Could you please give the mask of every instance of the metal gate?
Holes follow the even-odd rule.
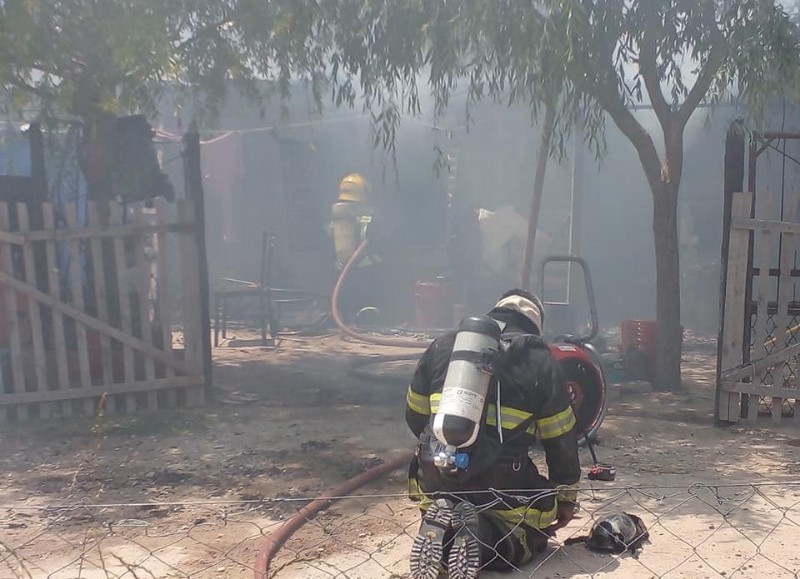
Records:
[[[800,194],[800,134],[785,132],[746,132],[740,122],[735,122],[728,131],[725,154],[725,197],[721,267],[720,324],[718,347],[716,416],[719,420],[729,422],[769,415],[774,422],[800,420],[800,412],[795,411],[796,400],[800,399],[798,361],[800,354],[800,296],[797,242],[800,235],[800,220],[798,198]],[[745,135],[749,136],[749,147],[745,145]],[[750,193],[739,193],[743,188]]]

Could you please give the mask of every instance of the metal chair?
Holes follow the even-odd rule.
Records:
[[[285,306],[307,305],[317,302],[327,301],[327,296],[303,290],[271,287],[273,256],[276,238],[274,234],[265,231],[262,236],[261,267],[259,283],[223,277],[223,281],[246,286],[241,289],[222,289],[215,292],[214,346],[218,348],[221,334],[222,339],[227,339],[228,309],[230,300],[258,298],[260,328],[262,345],[267,345],[268,335],[273,341],[279,337],[281,308]]]

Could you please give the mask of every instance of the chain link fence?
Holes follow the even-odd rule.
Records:
[[[502,577],[601,577],[610,573],[623,577],[664,578],[682,577],[741,578],[800,577],[800,553],[795,546],[800,527],[800,483],[770,483],[643,487],[600,486],[582,491],[581,510],[575,520],[551,539],[547,550],[528,565]],[[269,536],[313,497],[306,498],[235,502],[199,502],[36,506],[25,504],[0,506],[0,577],[33,579],[254,578],[257,555]],[[342,496],[337,503],[308,521],[284,546],[271,563],[268,576],[280,579],[301,578],[399,579],[408,576],[409,552],[420,521],[417,506],[400,494]],[[586,534],[600,517],[616,512],[628,512],[643,518],[651,538],[637,554],[598,554],[580,544],[564,545],[565,539]],[[480,576],[495,577],[488,571]]]
[[[275,503],[258,501],[231,503],[189,503],[91,504],[38,506],[15,505],[0,507],[0,577],[34,579],[108,579],[112,578],[157,579],[179,577],[252,578],[257,551],[262,540],[281,524]]]
[[[750,343],[750,360],[772,354],[800,343],[800,302],[792,300],[788,305],[788,328],[778,328],[778,307],[776,302],[769,302],[767,309],[766,332],[766,341],[762,344],[757,344],[758,303],[754,302],[749,303],[749,313],[750,327],[749,331]],[[800,375],[797,357],[793,356],[786,361],[766,370],[760,377],[760,384],[764,386],[793,388],[797,388]],[[777,399],[767,396],[757,396],[757,415],[771,415],[773,403],[781,404],[781,416],[786,417],[794,417],[795,413],[796,400],[788,399]]]

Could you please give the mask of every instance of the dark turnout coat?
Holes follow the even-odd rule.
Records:
[[[545,528],[555,519],[557,499],[575,501],[580,474],[575,418],[570,404],[569,395],[558,364],[551,354],[548,345],[541,337],[527,332],[526,319],[514,312],[499,310],[488,314],[505,326],[501,339],[505,344],[496,360],[487,398],[482,435],[492,438],[492,447],[499,450],[497,462],[468,484],[464,490],[489,489],[510,489],[527,491],[510,493],[498,502],[498,492],[467,495],[472,502],[494,502],[493,510],[516,525],[522,522],[537,528]],[[407,394],[406,421],[412,432],[423,441],[430,436],[431,417],[437,412],[456,332],[452,331],[436,339],[422,355]],[[427,506],[428,498],[425,493],[440,490],[435,467],[427,467],[419,452],[411,466],[410,487],[412,497],[419,499],[423,509]],[[549,478],[543,477],[528,457],[528,449],[536,443],[537,436],[544,446]],[[504,443],[499,445],[498,418],[502,429]],[[525,426],[524,431],[514,430],[521,425]],[[543,488],[554,490],[542,493]],[[530,500],[517,500],[527,496]]]

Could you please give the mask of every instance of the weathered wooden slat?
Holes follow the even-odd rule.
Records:
[[[778,284],[778,306],[776,324],[776,334],[780,336],[790,327],[788,306],[792,298],[793,281],[789,275],[794,264],[794,234],[784,230],[781,235],[781,251],[779,263],[780,273]],[[781,418],[782,398],[775,396],[772,400],[772,422],[780,422]],[[774,372],[776,385],[783,387],[783,379],[786,362],[782,361],[777,364]],[[791,198],[785,202],[784,210],[790,211],[789,215],[794,215],[794,209],[797,203],[792,203],[793,196],[788,196]],[[786,348],[786,340],[778,340],[776,347],[782,349]]]
[[[769,336],[768,327],[768,305],[771,297],[776,298],[776,294],[771,296],[768,292],[771,281],[768,275],[758,275],[754,285],[757,289],[756,296],[756,317],[754,330],[755,344],[751,352],[751,359],[765,357],[768,346],[767,340]],[[758,235],[754,236],[759,248],[759,257],[754,259],[754,263],[758,263],[760,271],[767,273],[773,262],[774,237],[772,230],[768,229],[758,230]],[[758,201],[759,209],[771,216],[773,200],[771,193],[768,189],[760,193]]]
[[[93,274],[96,317],[107,325],[110,321],[109,316],[106,277],[106,264],[103,240],[99,238],[92,238],[90,247],[91,267]],[[106,334],[100,334],[100,352],[102,385],[111,385],[114,381],[113,355],[111,340]],[[89,227],[102,227],[101,212],[96,202],[89,202],[87,207]],[[104,403],[104,411],[109,414],[114,414],[116,410],[114,397],[107,397]]]
[[[0,396],[4,395],[8,392],[13,392],[13,382],[9,377],[8,379],[5,370],[4,372],[3,364],[10,363],[10,355],[4,355],[0,357]],[[0,425],[9,422],[9,409],[5,407],[0,407]],[[3,236],[0,236],[0,244],[5,245],[10,242]],[[0,302],[0,308],[6,309],[5,299],[2,304]],[[6,231],[0,231],[0,233],[4,234],[13,235]],[[0,252],[0,259],[4,258],[2,252]],[[8,291],[7,289],[1,293],[4,295]]]
[[[785,256],[785,264],[783,258],[780,265],[781,275],[779,282],[783,279],[787,288],[786,307],[786,344],[789,344],[794,334],[793,329],[790,324],[791,315],[789,311],[790,303],[794,301],[795,283],[791,276],[791,272],[796,266],[796,247],[797,235],[791,232],[783,234],[782,243],[782,251]],[[784,211],[783,216],[796,216],[798,209],[798,196],[790,194],[784,197]],[[785,371],[782,377],[784,382],[781,386],[786,386],[791,369],[788,360],[783,367]],[[781,407],[777,416],[773,413],[773,420],[780,421],[782,417],[783,398],[779,401]],[[798,359],[794,359],[795,367]],[[773,400],[773,411],[775,405],[775,400]],[[795,382],[794,387],[798,387]]]
[[[745,291],[747,278],[749,231],[741,229],[731,229],[730,234],[729,255],[727,275],[727,294],[724,320],[721,368],[732,368],[743,364],[742,353],[744,334],[745,306]],[[740,418],[740,394],[728,391],[719,390],[717,414],[721,421],[738,422]],[[753,194],[747,193],[734,194],[732,201],[732,220],[749,217]]]
[[[197,249],[193,233],[181,233],[179,241],[181,276],[181,292],[182,296],[181,307],[182,322],[184,338],[184,354],[187,364],[192,367],[202,367],[202,353],[200,341],[199,290],[198,286]],[[194,214],[192,203],[186,200],[182,200],[177,203],[178,220],[189,221]],[[194,405],[194,400],[189,400],[189,394],[187,390],[187,405]]]
[[[136,275],[139,318],[142,340],[149,345],[153,347],[153,338],[151,316],[152,260],[146,255],[147,247],[145,234],[143,233],[136,237],[135,249],[136,259],[135,267]],[[155,367],[153,358],[145,355],[144,362],[145,378],[149,381],[155,380]],[[140,204],[134,208],[134,222],[140,226],[145,225],[147,217],[144,213],[144,207]],[[156,410],[158,406],[157,392],[148,392],[146,396],[146,402],[148,410]],[[153,234],[148,234],[151,239]]]
[[[132,324],[129,288],[129,281],[127,275],[127,264],[124,237],[115,237],[113,243],[116,269],[117,291],[117,301],[119,308],[120,324],[123,334],[132,337]],[[135,382],[135,362],[133,349],[123,341],[123,366],[124,382],[129,383]],[[117,203],[109,203],[110,222],[112,227],[122,227],[124,207]],[[136,408],[136,401],[134,396],[125,396],[125,411],[130,411]]]
[[[22,345],[20,327],[20,311],[16,292],[7,287],[3,293],[6,313],[6,321],[8,325],[8,332],[13,393],[21,393],[26,391],[25,371],[22,355]],[[10,244],[3,242],[0,246],[0,270],[6,274],[13,277],[12,249]],[[8,231],[10,227],[9,205],[3,201],[0,205],[0,230]],[[17,409],[17,416],[19,420],[27,420],[27,408],[21,407]]]
[[[163,349],[167,352],[172,353],[172,317],[170,309],[171,300],[168,263],[168,236],[162,232],[157,235],[156,240],[157,244],[156,295],[156,303],[158,310],[158,316],[162,332]],[[158,223],[162,224],[167,222],[169,218],[169,209],[164,198],[159,198],[156,202],[156,216]],[[167,405],[173,407],[177,405],[176,390],[168,389],[166,395]],[[165,377],[174,376],[173,368],[164,367]]]
[[[202,326],[199,272],[199,257],[196,241],[192,233],[181,233],[179,244],[181,267],[181,312],[183,320],[184,354],[187,364],[193,368],[203,368],[203,361]],[[205,400],[205,392],[199,388],[186,388],[186,406],[200,406]],[[178,204],[178,220],[185,222],[191,221],[194,217],[194,206],[191,201],[181,200]]]
[[[24,235],[0,234],[0,241],[6,240],[10,243],[20,245],[34,241],[66,241],[75,239],[106,238],[131,238],[143,234],[153,234],[165,232],[176,233],[193,230],[193,221],[141,226],[136,224],[114,225],[107,227],[102,227],[73,228],[52,230],[32,231]]]
[[[194,369],[187,364],[170,356],[137,338],[86,314],[81,311],[46,294],[3,272],[0,272],[0,285],[15,289],[75,320],[87,327],[98,331],[120,341],[131,349],[135,349],[173,368],[177,371],[186,374],[193,374],[202,373],[198,367]]]
[[[51,333],[52,345],[56,355],[57,387],[62,391],[66,391],[70,385],[69,368],[66,347],[64,320],[60,311],[53,309]],[[56,301],[60,301],[61,291],[60,272],[57,249],[57,244],[53,241],[47,241],[45,247],[47,264],[49,295]],[[43,228],[48,229],[55,229],[55,216],[52,204],[46,203],[42,205],[43,219]],[[62,413],[65,417],[71,416],[72,412],[71,402],[65,402],[61,405]]]
[[[81,251],[80,240],[74,239],[67,242],[70,262],[69,271],[69,277],[73,307],[80,311],[85,313],[85,302],[83,292],[83,270],[81,260]],[[92,387],[92,382],[89,358],[87,328],[82,324],[75,324],[75,331],[77,346],[77,356],[80,380],[79,385],[83,388]],[[77,209],[75,204],[69,203],[64,208],[67,226],[75,229],[78,225]],[[91,417],[94,413],[94,404],[90,399],[84,402],[83,414]]]
[[[797,343],[768,356],[758,359],[754,359],[731,370],[722,372],[722,379],[726,381],[739,381],[745,378],[756,379],[767,370],[774,368],[778,365],[784,363],[794,357],[800,357],[800,343]]]
[[[771,284],[771,278],[767,275],[757,277],[757,305],[755,327],[755,344],[751,354],[751,358],[761,358],[767,354],[768,324],[768,304],[770,300],[767,292]],[[773,235],[770,229],[761,229],[759,242],[761,271],[768,272],[773,260]],[[758,405],[758,398],[750,398],[748,394],[743,394],[742,402],[747,411],[746,419],[757,419]],[[767,209],[767,214],[771,214],[772,202],[772,197],[768,189],[762,195],[759,204]],[[774,347],[770,345],[770,350]]]
[[[167,379],[160,379],[152,381],[141,381],[129,383],[120,383],[102,387],[72,388],[65,391],[27,392],[16,394],[7,394],[0,397],[0,407],[11,405],[35,403],[46,401],[71,400],[87,398],[91,398],[94,409],[94,399],[106,394],[108,396],[122,394],[127,395],[133,393],[155,391],[166,388],[194,388],[201,387],[204,383],[204,376],[179,376]]]
[[[792,419],[795,425],[800,425],[800,357],[787,359],[787,364],[791,364],[795,373],[795,384],[792,386],[799,391],[793,396],[786,398],[794,399],[794,410]],[[794,235],[785,239],[784,250],[792,254],[792,269],[789,275],[794,278],[794,274],[798,264],[798,240],[800,240],[800,236]],[[790,203],[786,214],[792,218],[797,215],[798,191],[793,191],[787,195],[790,197]],[[792,339],[800,329],[797,324],[788,330],[787,343],[791,343]],[[795,281],[791,282],[794,290],[795,286]]]
[[[797,389],[791,388],[785,388],[765,386],[748,382],[740,382],[723,380],[722,385],[723,389],[728,392],[745,393],[756,396],[769,397],[776,397],[780,400],[787,399],[795,399],[800,397],[800,393]]]
[[[780,271],[777,267],[775,268],[770,268],[768,274],[769,276],[774,277],[780,277]],[[792,269],[790,275],[792,278],[800,277],[800,270],[796,269]],[[752,269],[753,275],[763,275],[760,269],[756,267]]]
[[[731,226],[732,230],[769,230],[775,232],[796,234],[800,234],[800,223],[794,223],[775,220],[741,218],[733,220]]]
[[[15,245],[23,245],[29,241],[21,235],[12,233],[8,231],[0,231],[0,243]]]
[[[47,375],[47,365],[40,304],[33,300],[28,300],[28,309],[31,332],[31,340],[33,348],[33,360],[35,383],[35,390],[44,391],[50,390]],[[33,244],[25,244],[23,248],[23,258],[26,283],[38,287],[36,261]],[[27,203],[17,203],[17,210],[18,225],[21,232],[26,232],[31,228]],[[49,418],[52,410],[51,405],[44,404],[39,407],[39,418]]]

